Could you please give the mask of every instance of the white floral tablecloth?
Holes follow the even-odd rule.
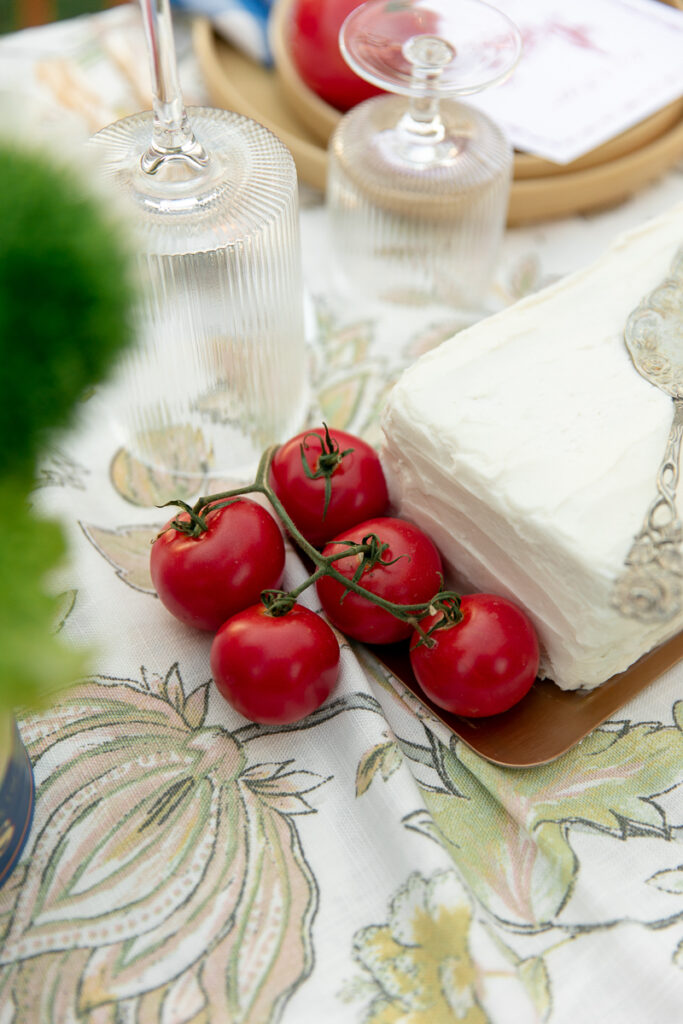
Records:
[[[252,726],[222,703],[210,682],[209,640],[171,620],[154,595],[147,569],[149,542],[164,517],[153,505],[176,481],[151,476],[119,446],[102,421],[89,422],[50,453],[41,472],[35,503],[64,520],[72,543],[72,561],[62,580],[64,634],[98,645],[97,670],[45,714],[24,717],[19,725],[35,766],[38,793],[33,832],[18,869],[0,892],[0,1024],[320,1024],[523,1024],[545,1020],[555,1024],[676,1024],[683,1019],[683,670],[680,664],[564,757],[540,769],[504,770],[483,761],[430,716],[366,654],[346,646],[339,688],[328,704],[298,726],[280,729]],[[460,325],[427,322],[419,308],[397,318],[339,304],[330,290],[325,214],[318,196],[306,192],[301,201],[305,270],[318,328],[310,362],[318,403],[327,421],[378,438],[377,417],[388,388],[403,366]],[[35,95],[70,113],[69,126],[86,134],[131,110],[150,106],[147,69],[137,12],[125,8],[0,40],[0,96]],[[683,165],[660,182],[614,210],[507,233],[492,304],[505,304],[596,257],[614,235],[683,199]],[[182,76],[188,102],[203,101],[204,87],[185,32],[181,33]],[[303,571],[290,551],[287,576],[294,583]]]

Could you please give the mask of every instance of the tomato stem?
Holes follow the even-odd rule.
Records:
[[[363,587],[359,581],[365,571],[369,571],[377,565],[387,565],[397,561],[384,562],[382,557],[388,546],[382,543],[376,535],[369,534],[363,538],[362,543],[345,542],[346,550],[325,556],[302,535],[268,482],[271,461],[279,446],[273,446],[263,451],[253,483],[226,491],[198,498],[193,508],[180,501],[167,503],[182,506],[190,517],[192,523],[173,524],[175,528],[195,536],[206,529],[206,516],[212,511],[243,495],[259,493],[266,497],[285,530],[299,549],[315,566],[314,572],[301,584],[291,591],[263,591],[262,600],[269,613],[275,616],[286,614],[298,596],[324,576],[330,576],[342,584],[347,592],[353,592],[414,627],[420,635],[420,642],[433,644],[432,634],[438,629],[451,627],[462,619],[459,594],[441,589],[430,601],[412,605],[390,602]],[[337,570],[334,563],[341,559],[360,555],[359,564],[350,580]],[[419,621],[433,611],[441,611],[441,617],[425,632]],[[330,451],[328,455],[343,457],[346,453]]]
[[[162,508],[172,505],[181,508],[189,516],[189,520],[183,520],[179,518],[175,518],[172,522],[169,528],[173,528],[180,532],[192,537],[198,537],[202,532],[206,532],[208,528],[204,517],[200,515],[196,508],[190,507],[187,503],[180,499],[176,499],[167,502],[160,506]]]

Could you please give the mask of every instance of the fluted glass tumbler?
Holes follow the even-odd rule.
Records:
[[[247,474],[264,447],[297,431],[303,420],[306,402],[302,281],[299,238],[296,172],[290,154],[270,132],[246,118],[218,110],[189,109],[195,133],[221,167],[203,202],[184,205],[181,187],[171,201],[150,202],[148,192],[138,194],[130,159],[151,136],[151,114],[140,114],[104,129],[91,141],[104,155],[102,170],[116,190],[137,201],[135,219],[139,280],[138,346],[120,365],[117,416],[127,450],[150,467],[184,473]]]
[[[263,448],[296,432],[303,425],[307,404],[302,277],[296,169],[290,153],[268,129],[240,115],[212,108],[184,108],[178,85],[168,0],[141,0],[152,60],[155,108],[111,124],[89,141],[106,188],[129,209],[139,272],[138,345],[120,365],[114,391],[122,443],[134,457],[153,469],[187,475],[244,477],[253,472]]]
[[[458,151],[457,188],[454,184],[452,162],[436,161],[418,169],[400,159],[388,159],[387,133],[391,133],[405,109],[405,102],[397,97],[367,100],[344,117],[332,139],[329,153],[328,198],[336,257],[344,280],[355,292],[393,303],[433,303],[461,309],[476,309],[488,287],[505,227],[513,159],[511,146],[499,128],[485,114],[452,100],[441,102],[441,115],[447,129],[462,138]],[[485,147],[486,159],[470,143],[474,137]]]
[[[334,250],[343,283],[357,294],[386,301],[431,304],[475,310],[483,301],[504,231],[513,161],[512,149],[502,130],[483,113],[456,99],[502,81],[510,74],[520,56],[521,40],[518,30],[502,13],[479,0],[370,0],[351,13],[340,30],[340,49],[353,70],[372,83],[398,95],[373,98],[352,109],[341,120],[330,142],[327,191]]]

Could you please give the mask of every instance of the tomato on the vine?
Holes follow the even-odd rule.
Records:
[[[407,605],[428,603],[440,589],[442,581],[442,565],[439,553],[431,539],[412,523],[398,518],[384,517],[365,521],[342,533],[323,549],[323,557],[343,553],[348,548],[347,541],[359,545],[367,536],[374,536],[386,547],[374,566],[366,564],[356,582],[371,593],[389,602]],[[347,590],[344,584],[329,576],[323,576],[317,582],[318,595],[328,617],[335,626],[347,635],[363,642],[379,644],[392,643],[408,637],[412,629],[411,625],[397,618],[388,610],[380,607],[367,598]],[[357,554],[335,560],[334,567],[347,579],[351,580],[361,567],[364,556]]]
[[[290,24],[289,48],[294,65],[305,84],[319,96],[337,109],[345,111],[365,99],[379,94],[380,90],[360,78],[347,64],[340,52],[338,37],[341,26],[347,15],[360,4],[363,0],[294,0]]]
[[[497,714],[507,710],[523,698],[531,687],[537,675],[539,663],[539,648],[536,633],[526,614],[516,605],[504,598],[488,594],[463,595],[460,608],[463,618],[456,624],[434,630],[431,635],[433,646],[421,641],[420,634],[415,630],[410,641],[410,661],[418,683],[428,697],[438,706],[461,716],[482,717]],[[427,632],[443,615],[438,612],[421,621],[420,626]]]
[[[364,520],[383,515],[388,505],[387,486],[377,452],[363,440],[343,431],[324,427],[300,433],[286,442],[276,451],[271,463],[270,484],[297,528],[312,545],[320,546],[344,530]]]
[[[213,640],[210,657],[213,678],[220,692],[235,710],[254,722],[269,724],[284,724],[300,720],[321,705],[333,691],[338,674],[339,646],[333,631],[321,617],[296,602],[286,614],[272,616],[261,603],[241,611],[223,624]]]
[[[257,601],[262,590],[277,587],[281,581],[285,559],[284,542],[279,528],[272,515],[257,503],[245,498],[239,498],[205,515],[207,530],[195,537],[176,530],[171,519],[152,545],[150,560],[151,577],[161,602],[176,618],[194,627],[206,630],[216,630],[231,616]],[[173,518],[188,523],[190,518],[185,511]]]

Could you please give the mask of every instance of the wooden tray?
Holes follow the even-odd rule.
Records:
[[[670,641],[646,655],[627,671],[616,676],[592,691],[563,691],[548,680],[538,680],[524,699],[509,711],[500,715],[479,719],[460,718],[437,707],[421,692],[411,669],[405,645],[368,647],[379,661],[404,683],[422,703],[456,735],[482,757],[500,766],[518,768],[542,765],[560,757],[683,658],[683,632]]]
[[[617,203],[665,172],[683,155],[683,100],[671,105],[572,164],[560,167],[524,154],[516,155],[507,224],[516,225],[592,210]],[[305,88],[292,69],[284,43],[289,0],[281,0],[274,8],[272,35],[278,70],[268,70],[250,60],[215,34],[208,19],[197,19],[193,32],[194,47],[214,104],[248,115],[273,130],[292,151],[301,180],[324,190],[326,175],[326,139],[341,115]]]
[[[326,148],[330,137],[341,117],[340,112],[316,95],[300,78],[290,55],[291,19],[295,0],[276,0],[271,18],[270,35],[278,83],[291,110],[322,146]],[[679,99],[638,124],[585,155],[567,165],[559,165],[530,154],[517,153],[515,157],[514,179],[543,177],[547,175],[571,173],[616,159],[644,146],[675,126],[683,116],[683,99]],[[683,6],[683,0],[671,0],[673,6]]]

